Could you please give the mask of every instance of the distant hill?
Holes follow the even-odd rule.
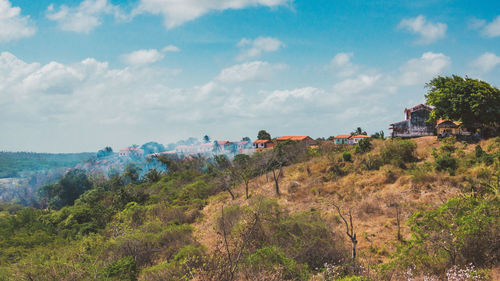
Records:
[[[95,153],[80,153],[58,154],[24,152],[23,152],[0,152],[0,178],[11,178],[22,177],[24,174],[32,172],[41,171],[64,167],[72,167],[82,162],[90,160],[93,157],[95,157]]]

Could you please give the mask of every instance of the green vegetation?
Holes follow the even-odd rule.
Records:
[[[441,118],[461,121],[466,128],[480,128],[486,131],[486,135],[498,135],[500,126],[499,122],[500,110],[500,90],[492,86],[486,82],[475,79],[454,75],[450,77],[445,77],[439,76],[433,79],[426,85],[429,90],[426,95],[427,103],[435,107],[432,113],[432,118],[437,119]]]
[[[325,141],[312,150],[297,142],[282,143],[275,148],[249,156],[239,155],[232,161],[221,155],[208,160],[202,157],[172,158],[161,156],[157,160],[169,166],[169,174],[152,170],[141,178],[137,167],[131,165],[121,174],[115,174],[108,180],[89,178],[81,170],[72,170],[57,182],[43,187],[39,192],[39,209],[7,203],[0,204],[0,280],[323,280],[389,280],[407,280],[409,270],[414,277],[438,279],[465,270],[472,276],[486,280],[489,269],[499,265],[500,201],[500,138],[490,140],[477,146],[472,146],[450,139],[443,139],[424,154],[414,140],[371,140],[351,147],[337,146]],[[413,202],[402,196],[415,196],[436,189],[443,193],[452,189],[444,201]],[[369,224],[372,218],[383,227],[372,233],[359,223]],[[398,192],[382,196],[372,194],[385,186]],[[383,234],[380,230],[388,231],[383,246],[371,243]],[[354,259],[351,251],[358,242],[357,254]],[[375,220],[381,215],[390,217],[382,222]],[[299,208],[300,200],[308,200]]]

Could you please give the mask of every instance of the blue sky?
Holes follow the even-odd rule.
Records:
[[[425,83],[437,75],[459,74],[485,80],[500,87],[500,3],[496,1],[393,1],[271,0],[84,0],[58,1],[0,0],[0,150],[55,152],[95,151],[110,144],[115,150],[131,144],[141,144],[150,140],[167,143],[192,136],[199,137],[208,134],[214,138],[237,140],[244,136],[255,138],[258,130],[266,129],[273,135],[308,135],[319,138],[348,132],[360,125],[370,133],[387,129],[389,123],[401,120],[404,107],[424,102]]]

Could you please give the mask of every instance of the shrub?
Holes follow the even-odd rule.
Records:
[[[333,160],[328,170],[328,172],[335,176],[337,176],[341,177],[346,175],[347,173],[344,169],[345,163],[338,162],[337,160]]]
[[[500,261],[500,241],[497,236],[500,229],[500,198],[457,197],[450,200],[437,208],[427,211],[416,212],[409,221],[413,237],[408,246],[404,247],[400,253],[399,260],[406,268],[411,264],[415,264],[418,270],[443,275],[446,269],[456,265],[466,265],[471,263],[477,266],[484,266],[496,264]]]
[[[105,269],[106,275],[110,277],[114,277],[120,280],[126,280],[133,281],[137,280],[138,270],[134,261],[133,257],[128,256],[120,259],[108,265]]]
[[[342,155],[343,160],[346,162],[351,162],[352,160],[352,155],[349,151],[345,151]]]
[[[362,164],[364,169],[369,170],[378,170],[383,164],[382,160],[381,159],[378,155],[369,154],[364,158],[362,160]]]
[[[382,147],[380,153],[381,159],[384,164],[392,164],[395,166],[403,166],[404,163],[411,162],[416,160],[415,151],[417,146],[416,143],[410,140],[392,139],[390,141],[386,141]]]
[[[282,216],[281,220],[275,222],[271,227],[269,235],[272,239],[273,244],[281,247],[287,255],[300,263],[306,263],[311,268],[322,268],[325,263],[332,263],[341,264],[345,262],[347,256],[347,252],[344,246],[343,239],[340,235],[332,232],[321,217],[318,212],[306,212],[287,216]]]
[[[266,274],[273,275],[280,278],[280,280],[309,280],[309,273],[306,266],[298,264],[292,259],[286,256],[280,248],[275,246],[265,247],[258,250],[247,258],[246,263],[249,271],[252,276],[261,272],[261,276]]]
[[[369,138],[364,138],[357,143],[355,147],[355,152],[359,154],[361,154],[369,152],[372,148],[371,139]]]
[[[458,167],[458,164],[457,159],[447,155],[445,155],[438,157],[435,161],[435,166],[438,171],[448,171],[453,176],[455,172]]]

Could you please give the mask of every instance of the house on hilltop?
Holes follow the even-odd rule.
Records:
[[[273,148],[275,145],[276,144],[269,140],[257,140],[253,142],[253,148],[258,149],[260,149]]]
[[[370,138],[369,136],[365,135],[352,135],[348,140],[348,144],[349,144],[353,145],[358,143],[363,139]]]
[[[334,143],[338,145],[352,145],[356,144],[361,140],[366,138],[370,138],[369,136],[365,135],[336,135],[338,136],[334,137]]]
[[[334,143],[338,145],[344,145],[348,144],[349,140],[349,138],[352,136],[350,135],[338,135],[334,137]]]
[[[436,130],[438,137],[442,137],[455,136],[459,137],[462,136],[471,136],[472,134],[468,129],[463,127],[462,122],[460,122],[449,120],[439,119],[436,123]]]
[[[303,143],[307,146],[310,147],[308,146],[316,145],[316,141],[310,137],[308,136],[281,136],[283,137],[278,137],[276,140],[278,143],[288,141],[295,141]]]
[[[423,104],[420,104],[411,108],[405,108],[404,113],[406,120],[390,124],[391,136],[392,138],[397,137],[406,138],[410,138],[426,136],[431,136],[435,135],[435,131],[434,124],[428,122],[432,108],[427,106]]]

